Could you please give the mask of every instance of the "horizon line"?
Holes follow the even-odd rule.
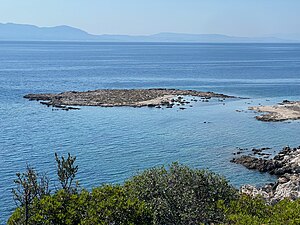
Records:
[[[67,27],[77,29],[87,33],[88,34],[96,36],[113,35],[118,36],[131,36],[136,37],[151,36],[159,34],[172,34],[193,35],[216,35],[229,37],[238,38],[275,38],[282,39],[277,37],[276,38],[276,34],[265,34],[262,36],[252,36],[236,35],[221,33],[213,32],[215,33],[195,33],[185,32],[165,31],[161,31],[154,33],[147,34],[143,34],[113,33],[103,33],[99,34],[91,33],[82,28],[75,26],[64,24],[49,26],[42,26],[34,24],[25,23],[5,22],[0,22],[0,25],[15,25],[32,26],[38,28],[52,28]],[[281,34],[288,35],[295,34],[297,33],[283,33]],[[283,41],[297,41],[295,40],[289,40],[283,39]]]

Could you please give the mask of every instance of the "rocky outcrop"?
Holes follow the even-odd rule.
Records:
[[[281,164],[275,161],[259,158],[254,157],[250,156],[242,156],[239,158],[235,158],[230,161],[237,164],[241,164],[244,166],[249,169],[254,169],[259,171],[260,172],[268,172],[271,174],[276,174],[278,168],[281,168]]]
[[[242,156],[238,158],[234,158],[232,162],[243,165],[249,169],[253,169],[257,170],[261,172],[267,172],[278,176],[277,181],[259,188],[251,185],[245,185],[240,188],[240,192],[252,196],[256,196],[260,195],[266,200],[270,203],[275,203],[285,198],[291,199],[292,200],[300,198],[300,147],[294,148],[286,147],[275,156],[271,159],[266,159],[258,158],[251,156]]]
[[[282,175],[286,173],[291,174],[300,173],[300,145],[298,148],[294,148],[286,147],[275,156],[274,158],[270,159],[257,158],[257,157],[243,155],[242,157],[232,159],[231,162],[243,165],[247,168],[249,169],[253,169],[257,170],[261,172],[267,172],[273,175],[277,175],[278,176]]]
[[[246,194],[254,197],[258,196],[262,196],[267,202],[272,204],[277,203],[277,202],[286,198],[291,200],[295,200],[300,198],[300,175],[298,174],[286,174],[281,176],[280,176],[277,181],[277,182],[265,185],[265,186],[258,188],[251,185],[245,185],[240,188],[240,193]]]
[[[103,90],[98,90],[82,92],[73,91],[56,94],[29,94],[24,96],[24,98],[31,100],[41,101],[42,104],[59,108],[71,108],[69,106],[89,106],[112,107],[118,106],[141,107],[162,107],[171,108],[175,105],[183,106],[191,103],[182,97],[184,96],[201,97],[203,101],[209,101],[209,99],[213,97],[221,99],[222,101],[227,98],[233,98],[235,97],[211,92],[203,92],[191,90],[165,89],[101,89]],[[191,101],[198,101],[194,97]]]

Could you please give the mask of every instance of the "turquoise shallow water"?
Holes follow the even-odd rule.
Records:
[[[83,186],[88,188],[105,183],[119,183],[143,169],[176,161],[198,168],[207,168],[226,176],[235,187],[247,183],[260,185],[274,180],[271,176],[251,171],[229,162],[236,147],[248,148],[257,147],[273,147],[272,151],[277,151],[286,145],[299,146],[300,125],[298,121],[279,123],[263,123],[254,119],[255,114],[246,109],[251,105],[276,103],[286,99],[300,99],[300,45],[293,44],[121,44],[33,42],[0,42],[0,196],[0,223],[6,220],[15,206],[10,192],[16,172],[23,171],[27,163],[50,176],[55,184],[55,167],[54,152],[61,154],[71,153],[77,155],[79,168],[78,178]],[[192,107],[185,110],[171,109],[125,108],[106,108],[84,107],[78,111],[54,111],[36,102],[31,102],[21,97],[25,94],[43,92],[60,92],[70,90],[90,90],[100,88],[149,88],[152,87],[182,88],[217,92],[251,98],[246,100],[226,100],[224,106],[222,102],[214,101],[207,103],[195,102]],[[240,113],[235,110],[246,110]]]

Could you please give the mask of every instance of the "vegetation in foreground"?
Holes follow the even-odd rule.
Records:
[[[44,175],[40,175],[32,168],[28,166],[23,174],[18,173],[15,181],[16,187],[13,191],[14,199],[18,206],[8,221],[8,225],[32,224],[71,225],[80,224],[84,225],[97,224],[172,224],[258,224],[300,224],[300,201],[294,201],[284,200],[274,205],[267,205],[265,201],[259,198],[252,198],[248,196],[241,195],[221,176],[206,170],[193,169],[175,162],[167,167],[152,168],[137,175],[128,180],[122,185],[103,185],[90,191],[79,187],[75,179],[78,168],[75,164],[76,158],[69,154],[67,158],[60,157],[55,153],[58,179],[61,187],[53,191],[49,190],[49,179]]]

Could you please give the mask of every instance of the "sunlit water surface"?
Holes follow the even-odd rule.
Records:
[[[52,179],[52,186],[59,185],[55,178],[55,168],[54,151],[64,155],[69,152],[76,156],[79,167],[78,179],[83,187],[89,188],[106,183],[120,183],[143,169],[178,161],[195,168],[206,168],[223,175],[236,187],[248,183],[259,185],[275,180],[272,176],[249,170],[229,162],[237,148],[272,147],[271,153],[280,150],[284,145],[299,146],[299,122],[264,123],[254,119],[255,114],[246,109],[252,105],[277,103],[285,99],[293,100],[300,99],[300,45],[296,44],[126,44],[31,42],[0,42],[0,223],[4,223],[15,207],[11,193],[16,172],[25,170],[26,162],[41,172],[46,172]],[[225,103],[214,100],[208,103],[197,102],[185,110],[173,109],[83,107],[78,111],[58,111],[22,98],[26,93],[57,92],[73,90],[79,91],[106,88],[153,88],[156,87],[176,88],[218,92],[251,99],[226,100]]]

